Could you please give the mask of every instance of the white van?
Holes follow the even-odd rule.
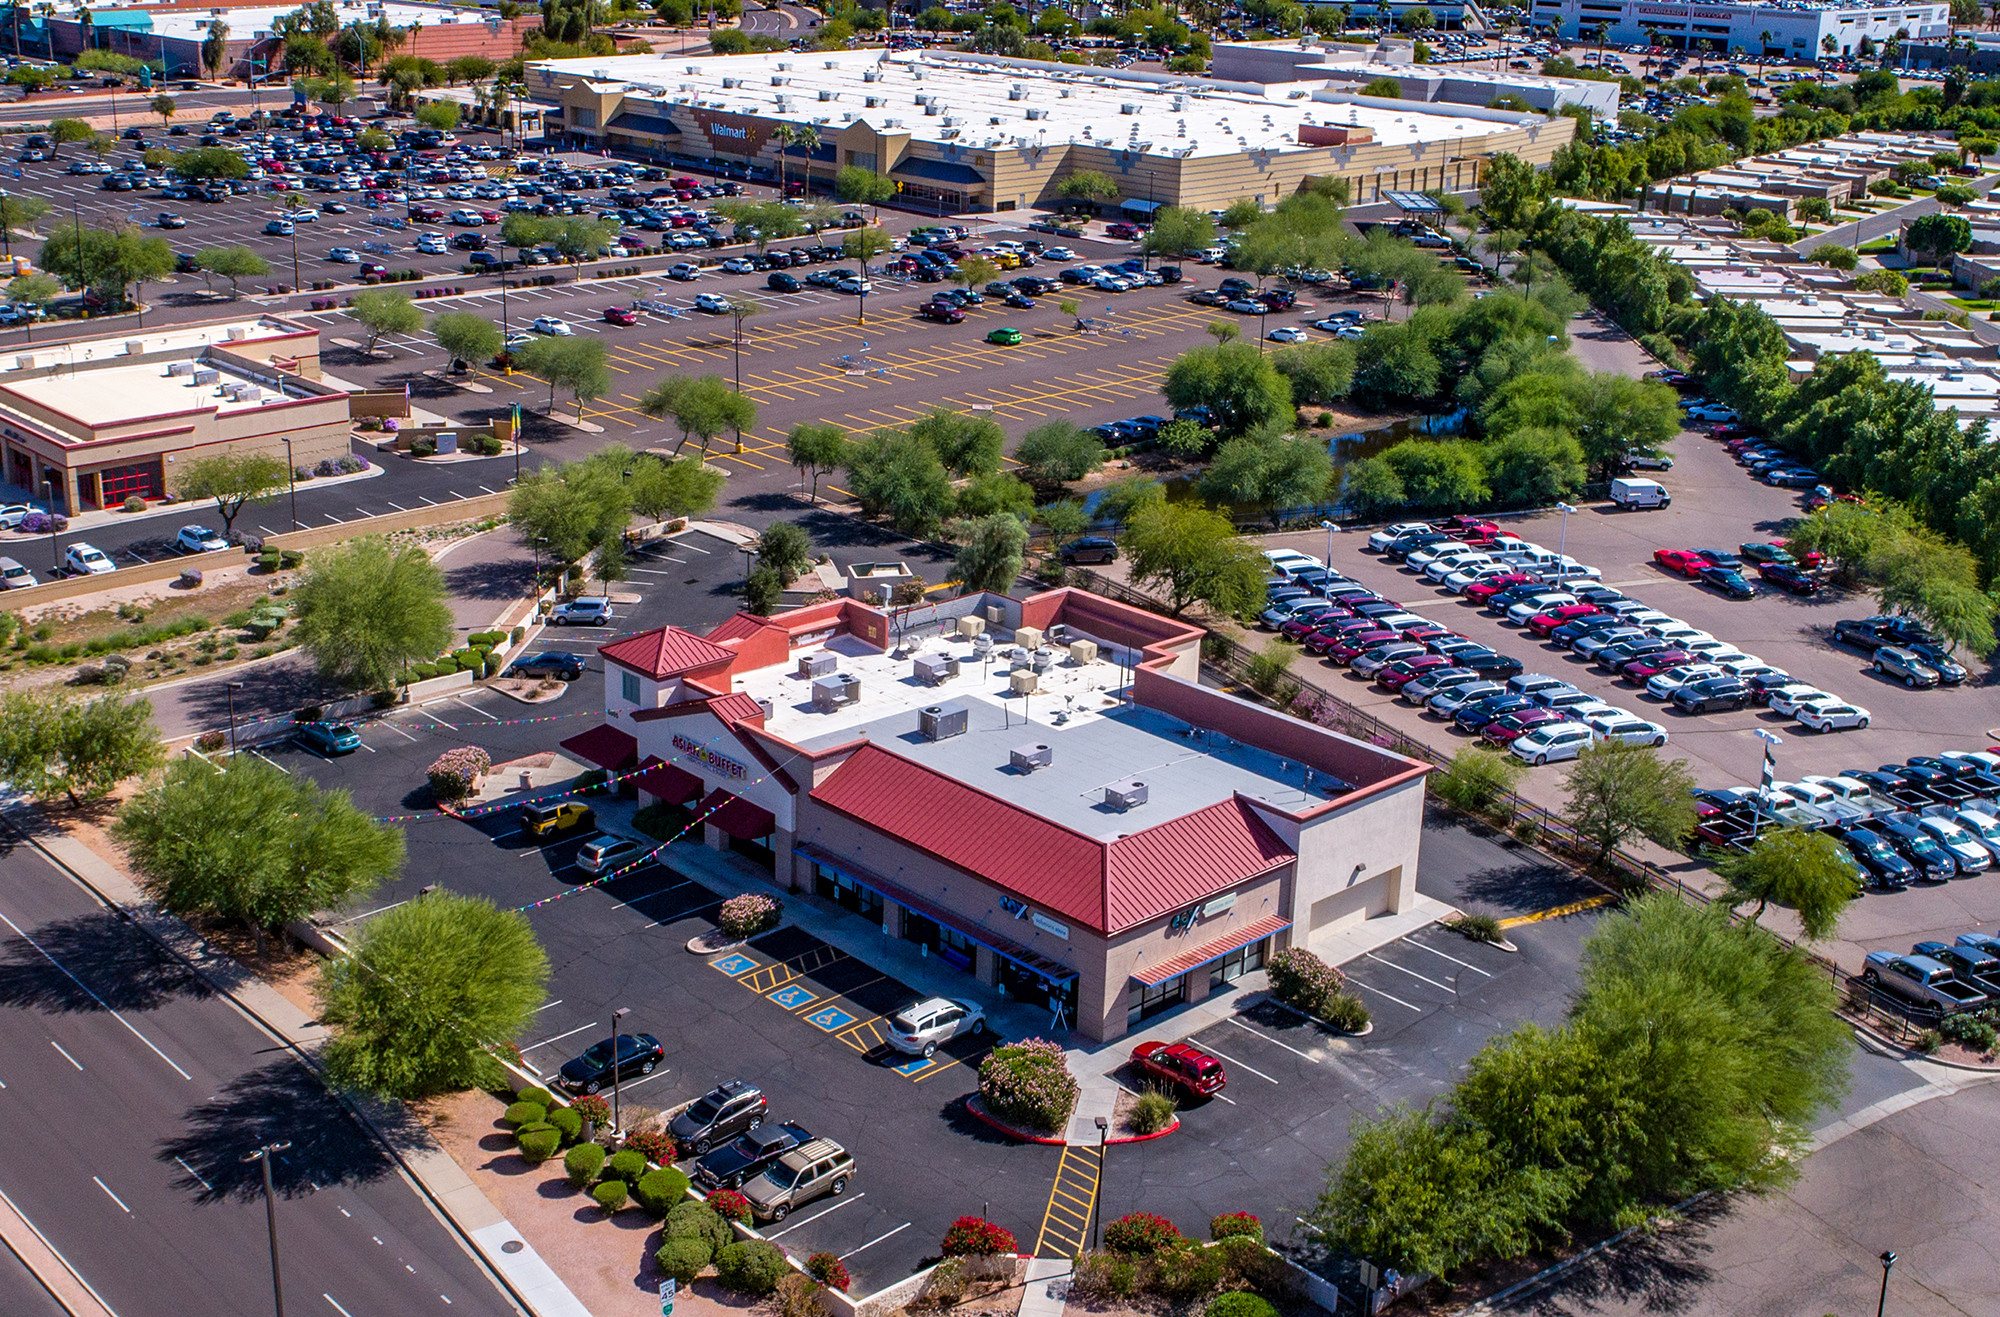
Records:
[[[1610,497],[1612,502],[1622,508],[1665,508],[1671,504],[1671,495],[1658,481],[1642,478],[1615,478],[1610,483]]]

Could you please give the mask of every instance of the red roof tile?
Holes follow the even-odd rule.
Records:
[[[668,626],[632,636],[601,647],[599,652],[606,659],[658,681],[734,660],[733,651],[680,628]]]
[[[1070,830],[1039,815],[871,744],[858,750],[811,792],[813,799],[1054,912],[1102,932],[1116,932],[1270,871],[1296,857],[1241,800],[1226,801],[1107,843]]]
[[[633,736],[607,724],[600,725],[559,742],[559,747],[607,770],[616,772],[635,763],[637,756],[637,741]]]
[[[747,612],[739,611],[707,633],[707,639],[717,642],[746,638],[773,624],[764,618]]]

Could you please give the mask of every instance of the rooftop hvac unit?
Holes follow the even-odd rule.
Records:
[[[15,361],[16,369],[33,369],[37,364],[37,359],[33,354],[16,356]],[[181,373],[177,371],[173,373]]]
[[[1052,762],[1052,749],[1048,744],[1035,743],[1016,747],[1010,750],[1010,766],[1016,771],[1022,773],[1031,773],[1037,769],[1050,766]]]
[[[791,62],[779,62],[776,66],[778,70],[788,72],[792,70],[793,66]]]
[[[1041,120],[1046,119],[1048,111],[1044,108],[1029,108],[1026,112],[1026,117],[1030,120]]]
[[[959,674],[959,659],[948,654],[919,654],[914,660],[914,677],[927,685],[936,686]]]
[[[1009,692],[1016,695],[1028,695],[1038,692],[1038,675],[1031,670],[1016,670],[1009,673]]]
[[[1079,640],[1070,642],[1068,649],[1070,661],[1077,666],[1084,666],[1095,662],[1098,655],[1098,647],[1095,642],[1087,640]]]
[[[767,721],[775,716],[775,702],[768,698],[757,698],[756,702],[763,716]]]
[[[882,98],[877,96],[868,96],[866,99],[866,104],[868,108],[876,108],[882,105]]]
[[[830,712],[841,707],[858,702],[860,691],[859,679],[851,674],[836,673],[815,679],[812,684],[812,704],[818,712]]]
[[[741,86],[741,79],[733,77],[726,77],[722,79],[722,85],[724,89],[735,89]]]
[[[929,706],[920,710],[920,733],[928,741],[934,742],[965,734],[968,729],[969,713],[966,706],[955,704]]]
[[[984,610],[984,617],[987,624],[998,627],[1005,621],[1005,611],[1003,607],[996,605],[989,605]]]
[[[191,381],[197,386],[213,385],[219,382],[220,374],[218,370],[212,369],[195,371]]]
[[[829,89],[821,89],[818,93],[818,100],[822,102],[829,102],[837,99],[837,93]]]
[[[934,117],[941,115],[944,107],[934,102],[925,105],[925,116]]]
[[[836,69],[838,63],[830,59],[823,61],[823,67],[828,70]]]
[[[880,81],[880,74],[874,70],[864,70],[863,78],[865,83],[873,83]]]
[[[1140,106],[1136,103],[1121,103],[1120,110],[1121,114],[1130,116],[1140,114]]]
[[[1019,101],[1026,98],[1026,93],[1024,88],[1017,84],[1009,89],[1008,96],[1009,101]]]
[[[1127,811],[1148,802],[1150,790],[1143,780],[1131,779],[1104,787],[1103,804],[1122,812]]]
[[[227,329],[227,338],[232,341],[241,340],[247,336],[247,329],[241,326],[232,326]]]
[[[799,656],[797,675],[802,678],[815,679],[831,674],[837,670],[837,655],[828,652],[820,651]]]
[[[143,354],[145,350],[144,341],[134,340],[125,342],[124,348],[127,355],[135,356]]]
[[[1037,672],[1044,671],[1054,663],[1054,652],[1047,648],[1038,648],[1032,652],[1030,659],[1032,669]]]
[[[1029,626],[1023,626],[1015,630],[1015,639],[1018,644],[1025,648],[1032,650],[1042,646],[1044,634],[1041,629]]]
[[[169,364],[167,374],[174,377],[183,376],[191,376],[196,368],[192,361],[177,361]],[[34,359],[30,357],[21,359],[23,365],[32,365]]]
[[[978,637],[985,631],[986,623],[984,618],[967,615],[957,619],[956,629],[959,636],[964,637]]]

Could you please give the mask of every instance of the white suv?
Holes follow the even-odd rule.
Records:
[[[983,1035],[987,1026],[980,1006],[972,1002],[942,998],[932,998],[913,1003],[899,1011],[890,1019],[886,1040],[896,1049],[911,1055],[931,1056],[940,1044],[960,1035]]]

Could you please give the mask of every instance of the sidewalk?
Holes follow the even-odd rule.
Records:
[[[349,1101],[355,1111],[511,1293],[535,1317],[589,1317],[590,1313],[420,1123],[400,1104],[353,1096]],[[213,950],[182,922],[154,907],[132,879],[24,804],[6,805],[6,818],[39,849],[186,961],[209,982],[307,1062],[328,1036],[326,1028],[234,960]]]

